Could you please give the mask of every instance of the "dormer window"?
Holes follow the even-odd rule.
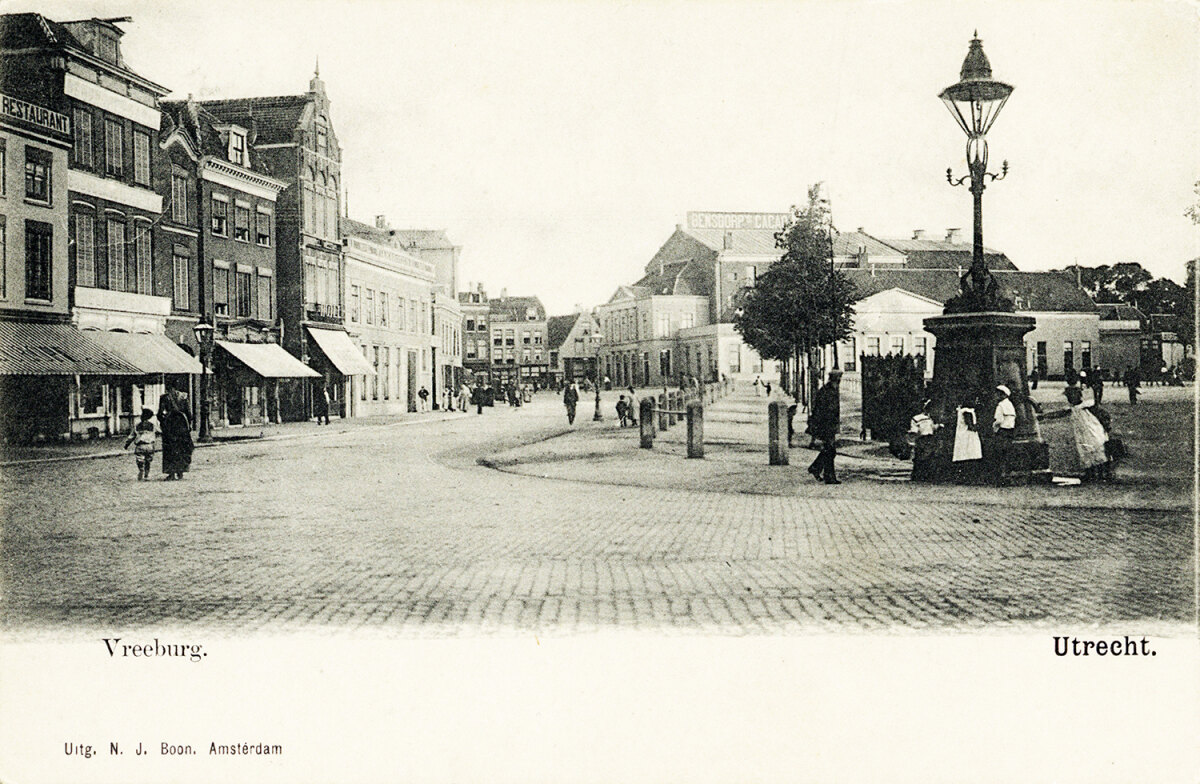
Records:
[[[102,32],[98,35],[97,48],[97,56],[106,62],[115,65],[119,65],[119,56],[118,41],[115,36],[106,32]]]
[[[246,141],[244,133],[236,130],[231,130],[229,142],[229,160],[238,165],[246,165]]]

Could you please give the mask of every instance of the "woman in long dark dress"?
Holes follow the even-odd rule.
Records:
[[[184,473],[189,469],[194,447],[190,433],[191,423],[185,411],[186,399],[182,394],[172,390],[160,398],[159,417],[163,448],[162,469],[168,480],[182,479]]]

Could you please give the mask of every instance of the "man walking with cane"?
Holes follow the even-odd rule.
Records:
[[[811,435],[822,442],[820,453],[807,470],[817,479],[827,484],[841,484],[836,477],[834,462],[836,451],[836,441],[840,426],[840,402],[839,398],[841,371],[833,368],[829,373],[827,383],[819,389],[813,397],[809,427]]]

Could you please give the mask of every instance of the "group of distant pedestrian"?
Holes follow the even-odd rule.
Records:
[[[137,421],[132,424],[125,446],[126,450],[133,445],[139,481],[149,480],[159,440],[162,447],[162,471],[168,480],[180,480],[190,467],[194,446],[191,436],[191,423],[188,413],[187,395],[175,390],[169,390],[160,397],[157,413],[148,408],[143,408]]]

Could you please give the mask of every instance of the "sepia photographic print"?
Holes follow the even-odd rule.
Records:
[[[1196,262],[1200,261],[1200,8],[1193,2],[518,2],[7,0],[0,4],[0,782],[830,782],[1195,781],[1200,769],[1200,628],[1197,622]]]

